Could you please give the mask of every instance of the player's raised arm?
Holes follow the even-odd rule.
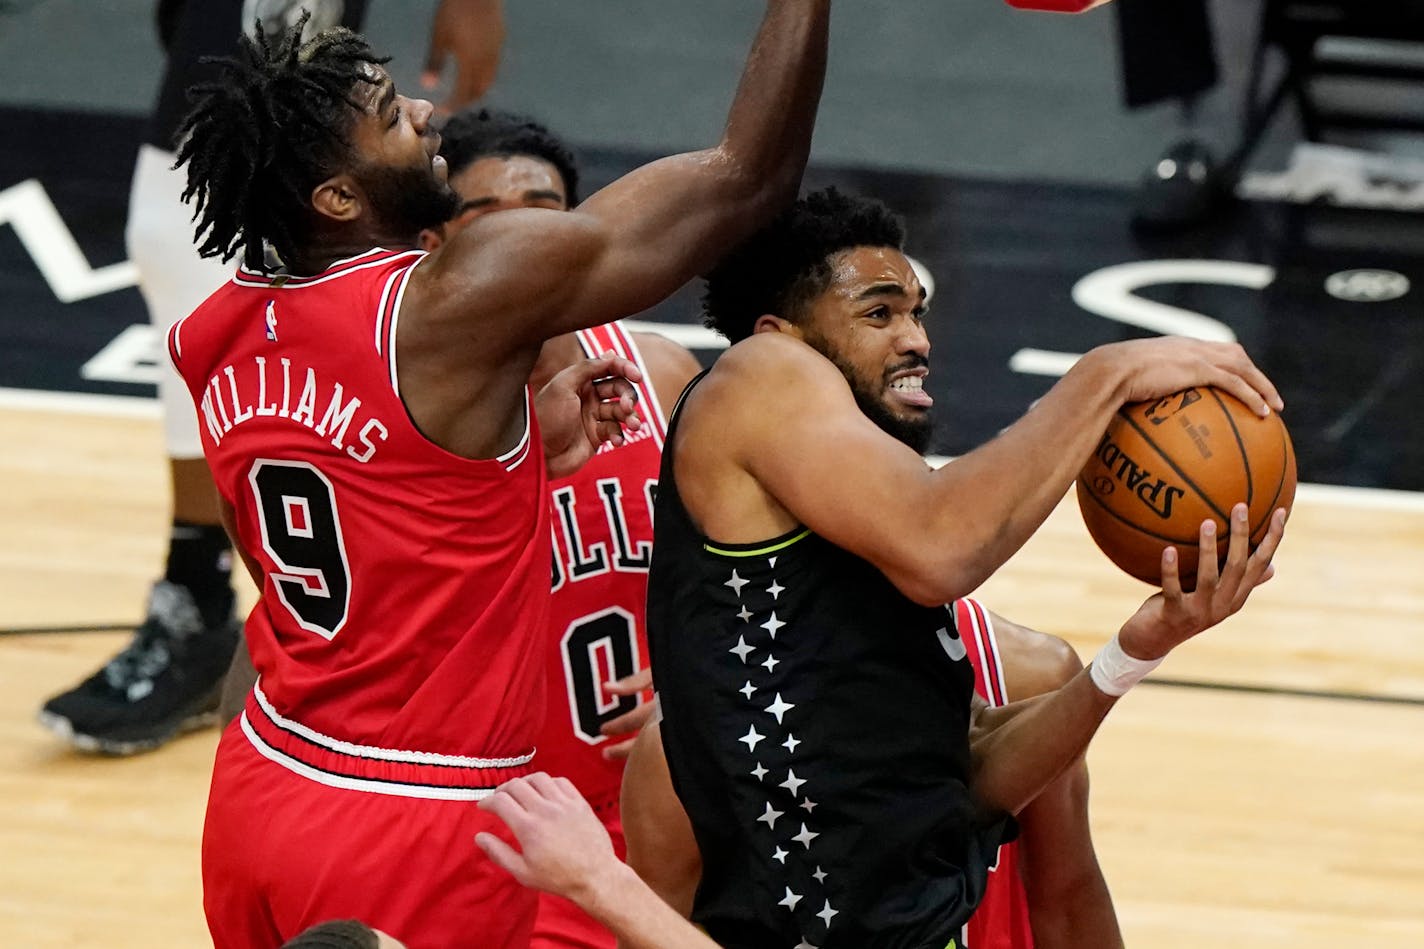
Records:
[[[661,159],[630,173],[589,198],[572,214],[528,209],[490,216],[470,226],[418,271],[408,290],[423,323],[446,324],[452,338],[468,333],[465,324],[476,318],[484,352],[514,349],[577,328],[600,324],[652,306],[715,262],[725,252],[794,198],[805,163],[825,69],[830,0],[770,0],[732,105],[722,140],[714,148]]]

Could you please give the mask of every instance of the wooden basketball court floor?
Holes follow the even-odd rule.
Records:
[[[1274,580],[1233,620],[1178,650],[1160,670],[1161,683],[1140,685],[1117,706],[1091,750],[1094,832],[1130,947],[1182,949],[1204,945],[1307,949],[1414,947],[1424,942],[1424,549],[1424,495],[1313,487],[1301,491]],[[160,563],[166,492],[158,423],[146,410],[118,418],[42,409],[0,408],[0,779],[0,931],[8,945],[26,947],[185,947],[207,945],[197,873],[201,821],[216,732],[198,732],[150,755],[125,760],[73,754],[34,724],[34,711],[48,695],[88,674],[125,641],[126,633],[75,630],[132,623]],[[1086,659],[1147,594],[1147,588],[1117,573],[1087,540],[1070,495],[1039,534],[979,595],[999,613],[1070,639]]]

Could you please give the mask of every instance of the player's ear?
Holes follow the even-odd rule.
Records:
[[[338,174],[319,183],[313,190],[311,200],[313,208],[320,214],[338,221],[350,221],[359,217],[363,209],[364,195],[352,177],[346,174]]]
[[[430,228],[422,229],[418,238],[418,246],[423,250],[430,252],[434,251],[444,243],[443,226],[438,228]]]
[[[769,314],[764,314],[755,321],[752,333],[775,332],[787,333],[799,339],[802,335],[800,328],[794,323],[784,318]]]

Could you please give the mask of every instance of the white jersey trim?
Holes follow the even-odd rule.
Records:
[[[985,679],[986,700],[993,707],[1001,707],[1009,702],[1008,688],[1001,655],[989,611],[977,601],[966,598],[965,603],[980,656],[980,673]],[[992,683],[983,657],[987,654],[992,657]],[[980,614],[984,619],[981,624]]]
[[[372,267],[385,265],[412,256],[425,256],[427,252],[420,250],[411,250],[350,267],[353,262],[374,254],[387,254],[391,252],[383,248],[374,248],[364,253],[335,262],[326,271],[343,268],[336,272],[328,272],[321,276],[296,278],[296,282],[274,283],[281,275],[260,274],[241,265],[231,281],[241,286],[273,289],[287,291],[315,286]]]
[[[241,728],[255,750],[265,758],[308,780],[328,786],[348,790],[402,797],[457,801],[479,801],[493,794],[496,788],[464,788],[436,787],[380,781],[333,774],[314,768],[286,754],[266,743],[254,730],[244,710],[240,718]]]
[[[280,715],[262,691],[259,680],[254,686],[253,693],[259,705],[271,721],[281,728],[330,751],[361,758],[415,764],[487,769],[518,767],[530,763],[534,757],[534,749],[521,756],[506,758],[484,758],[446,755],[429,752],[406,751],[354,744],[327,736]]]

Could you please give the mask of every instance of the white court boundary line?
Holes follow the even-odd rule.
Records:
[[[0,410],[35,411],[63,414],[161,420],[161,406],[156,398],[80,393],[54,392],[0,387]],[[1301,483],[1298,487],[1297,498],[1316,504],[1363,509],[1424,512],[1424,493],[1399,490]],[[946,456],[931,455],[926,460],[935,468],[953,459]]]

